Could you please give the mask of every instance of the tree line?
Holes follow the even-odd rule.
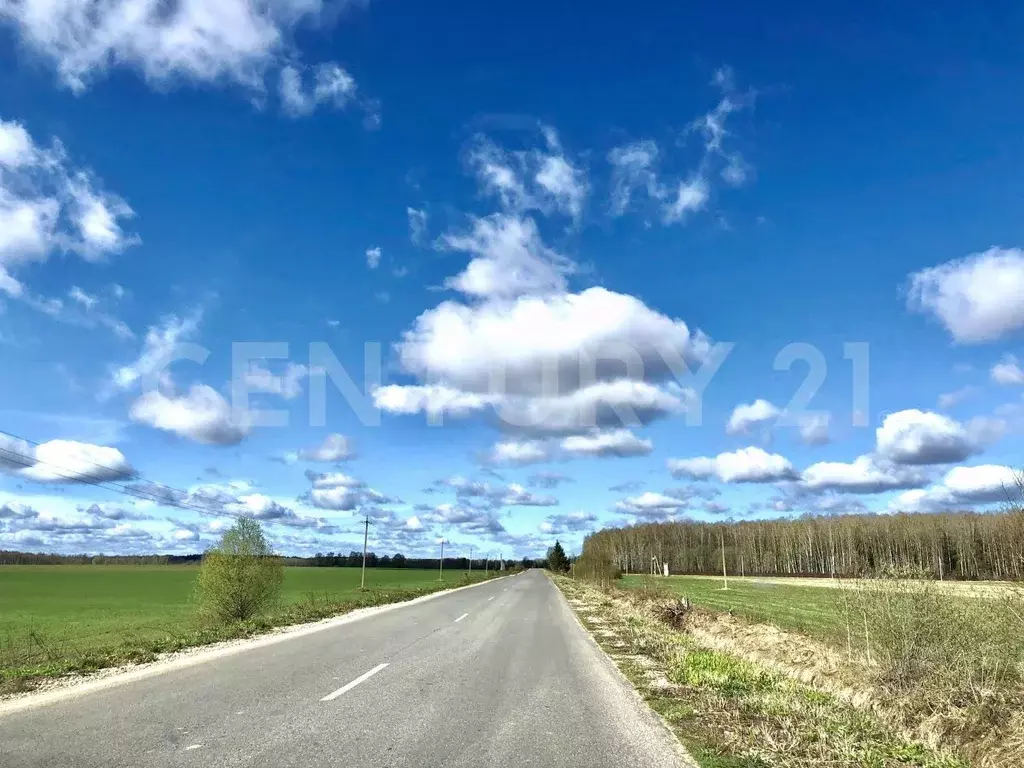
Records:
[[[11,550],[0,550],[0,565],[163,565],[198,564],[202,559],[202,553],[183,555],[149,554],[145,555],[106,555],[39,553],[24,552]]]
[[[581,558],[592,563],[604,563],[624,573],[648,573],[667,564],[672,574],[719,574],[725,568],[729,574],[775,576],[853,576],[902,571],[931,574],[940,579],[986,580],[1024,580],[1024,509],[1017,507],[994,513],[962,512],[878,514],[854,514],[838,516],[809,515],[785,519],[712,523],[691,520],[644,524],[602,530],[585,537]]]
[[[361,551],[352,550],[347,555],[332,552],[318,553],[310,558],[283,557],[285,565],[312,567],[361,567],[363,555]],[[438,557],[410,557],[401,553],[379,556],[374,552],[368,552],[366,556],[366,567],[425,569],[423,568],[439,568]],[[465,557],[444,557],[444,568],[451,568],[457,570],[469,570],[471,562],[473,570],[498,569],[502,562],[508,567],[518,562],[523,568],[542,567],[542,561],[524,557],[521,561],[475,558],[471,560]]]
[[[38,553],[0,550],[0,565],[195,565],[200,563],[203,557],[202,553],[182,555],[105,555]],[[333,552],[318,553],[311,557],[281,557],[282,565],[304,567],[362,567],[362,551],[351,551],[347,555]],[[411,557],[400,553],[379,556],[374,552],[367,552],[366,567],[425,569],[439,567],[438,558]],[[456,570],[470,570],[470,560],[464,557],[455,558],[445,557],[443,568]],[[498,569],[501,560],[472,559],[472,570]],[[545,561],[527,558],[517,561],[504,560],[506,568],[517,562],[524,568],[543,567]]]

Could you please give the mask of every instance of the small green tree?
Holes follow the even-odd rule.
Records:
[[[259,522],[251,518],[242,517],[224,534],[219,544],[204,554],[197,582],[197,598],[201,615],[209,619],[221,622],[243,621],[268,610],[278,599],[284,575],[283,563],[272,551]]]
[[[550,549],[547,554],[547,564],[549,569],[555,572],[563,573],[568,571],[570,567],[570,562],[566,554],[559,541],[557,539],[555,543]]]

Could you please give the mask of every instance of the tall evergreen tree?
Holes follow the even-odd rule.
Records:
[[[555,543],[549,550],[547,554],[547,561],[549,569],[556,572],[567,572],[570,566],[570,562],[566,554],[559,541],[557,539]]]

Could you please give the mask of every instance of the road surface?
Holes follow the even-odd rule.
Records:
[[[687,765],[676,742],[577,623],[563,597],[541,571],[529,571],[332,628],[39,706],[0,714],[0,764],[5,768],[51,766],[63,768],[175,766],[218,767],[316,768],[320,766],[409,768],[506,766],[653,767]]]

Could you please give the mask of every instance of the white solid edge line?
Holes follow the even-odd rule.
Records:
[[[388,666],[388,663],[382,663],[333,692],[322,698],[320,702],[328,702],[342,695],[368,679]]]
[[[455,618],[454,623],[458,623],[469,615],[468,613],[464,613],[456,619]]]

